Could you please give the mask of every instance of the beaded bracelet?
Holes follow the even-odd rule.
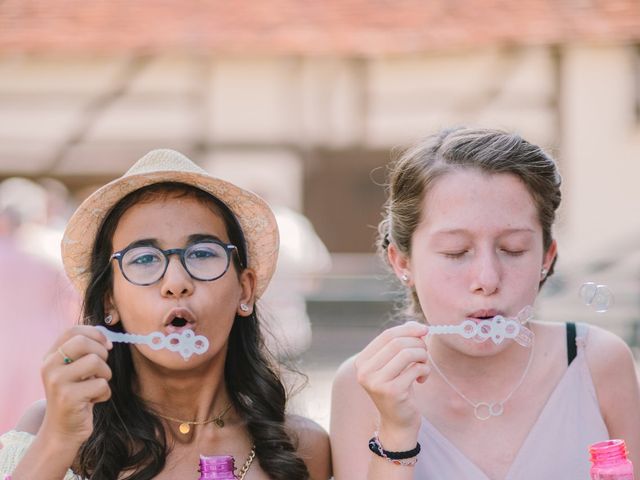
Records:
[[[378,432],[375,432],[373,437],[369,441],[369,449],[377,455],[396,465],[409,466],[415,465],[418,460],[417,455],[420,453],[421,447],[418,441],[415,448],[411,450],[397,452],[385,450],[384,449],[381,444],[378,436]]]

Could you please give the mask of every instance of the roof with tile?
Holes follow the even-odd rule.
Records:
[[[346,54],[361,55],[406,53],[501,44],[545,44],[576,41],[634,41],[640,39],[640,2],[635,0],[294,0],[50,0],[2,0],[0,4],[0,52],[41,52],[90,53],[188,51],[239,54]]]

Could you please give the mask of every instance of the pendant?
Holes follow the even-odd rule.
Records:
[[[190,425],[187,423],[181,423],[179,427],[179,431],[183,434],[185,434],[185,435],[189,433],[191,429]]]
[[[474,410],[474,415],[477,419],[482,420],[488,420],[489,418],[498,416],[502,415],[504,411],[504,407],[502,402],[494,403],[479,402],[475,405]]]
[[[225,426],[224,420],[221,418],[217,418],[213,420],[213,422],[217,427],[221,428]]]

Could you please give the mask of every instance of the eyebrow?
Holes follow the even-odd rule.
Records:
[[[214,235],[208,234],[191,234],[187,239],[187,245],[203,242],[212,241],[218,241],[222,243],[226,243],[218,237]],[[160,246],[158,240],[154,238],[146,238],[137,240],[129,244],[126,248],[131,248],[143,246],[151,246],[160,249]]]
[[[227,243],[220,238],[214,235],[210,234],[193,234],[188,237],[187,242],[189,244],[190,244],[209,241],[218,241],[222,243]]]
[[[459,234],[468,235],[471,233],[469,230],[461,228],[453,228],[451,229],[447,229],[439,230],[433,233],[433,235],[461,235]],[[517,233],[537,233],[533,229],[525,227],[521,228],[510,228],[504,229],[500,231],[500,235],[510,234]]]

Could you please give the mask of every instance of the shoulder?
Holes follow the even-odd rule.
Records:
[[[332,444],[334,449],[347,449],[351,448],[350,444],[354,438],[367,437],[375,428],[379,415],[378,411],[370,396],[358,381],[358,374],[355,364],[355,357],[351,357],[340,366],[335,377],[332,390],[331,409],[331,423],[330,427]]]
[[[631,351],[626,343],[620,337],[605,329],[589,324],[587,328],[587,332],[584,349],[588,366],[595,383],[614,381],[621,374],[628,374],[630,370],[635,373],[635,367]],[[566,324],[551,322],[536,322],[536,342],[540,338],[546,346],[555,346],[554,350],[561,349],[566,349]]]
[[[356,356],[352,356],[343,362],[338,369],[334,378],[333,385],[333,394],[345,395],[354,399],[361,398],[369,398],[364,389],[360,384],[358,380],[358,371],[356,367]]]
[[[17,431],[25,432],[36,435],[43,421],[46,410],[46,401],[43,399],[32,404],[25,412],[18,422],[16,426]]]
[[[378,411],[364,388],[360,384],[358,380],[358,372],[356,366],[356,356],[352,356],[343,362],[338,369],[333,382],[332,391],[332,411],[335,411],[336,407],[345,406],[354,414],[356,413],[352,407],[356,405],[359,413],[364,413],[368,415],[374,414]]]
[[[585,350],[590,368],[594,372],[608,371],[616,367],[621,363],[632,363],[633,357],[630,349],[626,343],[618,336],[607,330],[593,325],[589,325],[588,330],[588,335],[586,341]]]
[[[635,373],[635,367],[631,351],[627,344],[618,336],[602,328],[590,325],[585,347],[585,351],[589,367],[595,382],[608,382],[615,379],[621,374]]]
[[[586,358],[601,409],[606,418],[610,412],[621,407],[620,403],[627,403],[627,399],[636,398],[638,386],[635,363],[630,348],[620,337],[604,329],[594,326],[589,326],[589,333],[585,347]]]
[[[314,421],[306,417],[300,415],[288,414],[286,417],[285,422],[287,429],[293,433],[297,438],[301,445],[306,444],[328,443],[329,439],[328,434],[324,429],[324,428]]]
[[[335,376],[333,385],[335,389],[336,386],[345,387],[351,386],[357,383],[357,373],[355,363],[356,356],[352,356],[343,362],[338,369]]]
[[[325,429],[317,423],[310,419],[302,416],[290,414],[286,416],[285,423],[287,428],[293,435],[297,441],[297,453],[305,462],[313,480],[325,480],[331,477],[331,460],[329,436]]]

